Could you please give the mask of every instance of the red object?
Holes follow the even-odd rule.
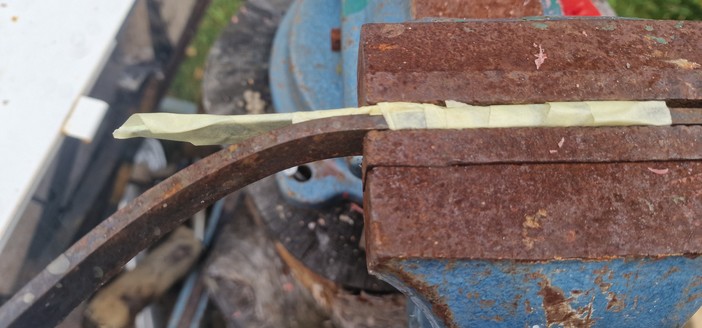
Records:
[[[565,16],[601,16],[601,14],[595,5],[589,0],[561,0],[561,3],[563,10]]]

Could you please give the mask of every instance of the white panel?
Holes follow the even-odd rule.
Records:
[[[114,39],[135,0],[3,0],[0,9],[0,150],[2,156],[2,168],[0,172],[0,249],[4,247],[6,233],[12,229],[53,156],[62,139],[61,129],[71,110],[79,99],[92,85],[93,78],[102,68],[103,61],[109,53]]]

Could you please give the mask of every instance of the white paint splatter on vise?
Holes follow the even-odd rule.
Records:
[[[539,53],[534,55],[536,58],[534,62],[535,62],[537,70],[539,70],[541,66],[548,57],[547,56],[544,52],[543,48],[542,48],[541,44],[538,45],[539,51]]]

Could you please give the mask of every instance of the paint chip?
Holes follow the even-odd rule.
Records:
[[[564,144],[565,140],[565,139],[563,136],[558,143],[557,146],[558,144],[558,148],[562,148]]]
[[[49,264],[46,269],[49,273],[56,275],[60,275],[65,273],[69,271],[70,266],[70,262],[67,257],[63,254],[61,254],[61,255]]]
[[[558,150],[549,150],[550,155],[551,154],[555,154],[558,153]]]
[[[649,40],[652,40],[660,44],[668,44],[667,40],[664,38],[652,35],[646,35],[645,38]]]
[[[664,175],[668,173],[669,171],[670,170],[666,168],[664,169],[657,169],[649,167],[648,169],[649,171],[659,175]]]
[[[537,70],[539,70],[541,66],[548,57],[547,56],[544,52],[543,48],[542,48],[541,44],[538,45],[539,51],[539,53],[534,55],[536,58],[534,62],[535,62]]]
[[[669,60],[665,62],[673,64],[680,68],[688,70],[698,69],[698,68],[702,67],[699,63],[688,61],[690,60],[684,59],[678,59],[674,60]]]
[[[543,30],[547,30],[549,26],[547,25],[549,24],[541,23],[532,23],[532,26],[538,29]]]

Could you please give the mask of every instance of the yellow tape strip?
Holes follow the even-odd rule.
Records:
[[[543,104],[480,106],[473,106],[453,101],[446,101],[446,107],[426,104],[395,102],[355,108],[276,114],[250,115],[193,115],[158,113],[136,114],[130,117],[125,124],[113,133],[115,138],[147,137],[190,142],[196,145],[210,145],[238,143],[255,135],[285,126],[306,121],[337,116],[360,115],[383,115],[390,129],[452,129],[532,127],[611,126],[656,125],[656,126],[672,125],[670,112],[665,103],[661,101],[650,101],[644,102],[624,101],[555,102]]]

